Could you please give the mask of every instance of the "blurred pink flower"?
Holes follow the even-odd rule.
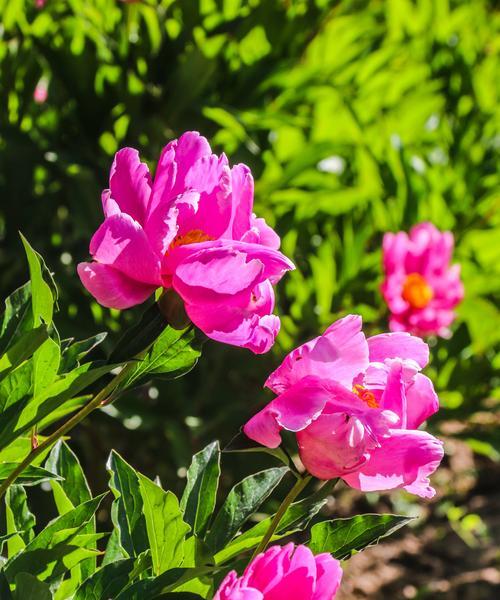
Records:
[[[45,4],[46,4],[46,0],[35,0],[35,5],[37,9],[41,9],[44,8]]]
[[[329,554],[324,553],[314,556],[310,549],[305,546],[290,543],[282,547],[273,546],[263,553],[258,555],[246,568],[242,576],[238,577],[236,571],[231,571],[223,581],[215,595],[213,600],[333,600],[340,584],[342,576],[342,570],[339,562]]]
[[[46,102],[48,95],[48,85],[46,80],[42,77],[37,84],[34,91],[33,96],[34,101],[38,104],[42,104]]]
[[[366,339],[361,330],[361,316],[349,315],[331,325],[323,334],[292,351],[266,381],[266,386],[279,395],[245,424],[244,431],[248,437],[270,448],[278,447],[281,443],[280,430],[285,429],[296,433],[301,460],[311,474],[321,479],[341,478],[352,487],[365,491],[378,491],[401,488],[423,497],[432,497],[435,493],[427,477],[436,470],[443,456],[442,443],[427,432],[416,429],[440,406],[431,381],[419,371],[428,363],[428,346],[423,340],[402,332],[378,335]]]
[[[421,223],[411,229],[409,234],[402,232],[385,234],[383,242],[383,265],[385,273],[385,279],[382,285],[382,292],[391,312],[390,327],[391,331],[404,331],[423,336],[429,335],[450,336],[449,327],[455,318],[454,307],[463,299],[464,291],[460,278],[460,265],[450,265],[454,242],[452,232],[440,232],[432,223]]]
[[[95,261],[78,264],[78,272],[84,285],[101,305],[122,309],[142,303],[159,287],[174,289],[184,301],[186,311],[193,323],[213,339],[262,353],[270,349],[279,330],[279,318],[273,314],[274,302],[273,286],[287,270],[293,269],[293,263],[278,251],[281,239],[264,221],[253,214],[253,179],[249,169],[243,163],[230,168],[225,155],[213,155],[206,139],[195,132],[188,132],[167,145],[162,152],[153,181],[145,164],[140,162],[137,150],[125,147],[116,154],[110,173],[110,189],[104,190],[102,200],[105,219],[90,241],[90,253]]]

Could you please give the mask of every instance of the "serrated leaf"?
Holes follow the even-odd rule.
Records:
[[[206,542],[211,551],[215,553],[220,550],[235,536],[239,529],[245,522],[260,506],[271,493],[288,471],[286,467],[273,468],[251,475],[240,482],[232,488],[217,515],[206,538]]]
[[[187,473],[187,483],[181,501],[181,507],[184,512],[184,520],[189,524],[196,535],[203,535],[215,507],[220,471],[220,448],[218,442],[214,442],[193,456],[192,462]]]
[[[337,519],[318,523],[312,527],[309,545],[314,554],[329,552],[337,559],[342,560],[350,557],[353,552],[362,550],[368,546],[376,544],[382,538],[390,535],[413,520],[415,518],[389,514],[364,514],[349,518]]]
[[[171,491],[165,491],[143,475],[139,474],[140,491],[143,501],[143,510],[145,518],[149,543],[151,550],[154,574],[159,575],[167,570],[181,565],[184,557],[184,543],[186,535],[190,530],[190,526],[183,521],[183,517],[177,497]]]
[[[108,460],[107,467],[110,474],[109,486],[115,497],[111,513],[113,523],[119,532],[120,544],[129,557],[136,557],[149,548],[145,518],[143,512],[143,499],[141,493],[138,474],[118,453],[112,451]]]
[[[101,495],[81,505],[50,522],[41,532],[30,541],[22,552],[7,562],[4,568],[7,577],[10,582],[14,582],[19,573],[26,572],[36,576],[41,580],[58,576],[70,570],[82,561],[96,555],[95,551],[86,549],[85,544],[95,544],[95,536],[87,536],[83,535],[76,539],[88,522],[92,519],[105,495]]]
[[[52,600],[52,594],[48,585],[40,581],[31,574],[23,572],[18,574],[15,580],[16,588],[14,594],[14,600],[26,600],[30,599],[37,600]]]
[[[121,560],[105,565],[93,574],[86,580],[82,584],[77,590],[74,596],[73,600],[97,600],[110,598],[114,598],[129,584],[129,577],[134,565],[134,559]]]

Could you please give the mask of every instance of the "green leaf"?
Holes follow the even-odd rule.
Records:
[[[92,495],[78,458],[64,441],[59,440],[53,448],[45,464],[46,468],[60,476],[63,481],[51,481],[51,485],[58,512],[62,514],[91,499]],[[77,567],[79,574],[78,581],[87,579],[95,570],[96,564],[94,556]],[[95,534],[95,517],[92,517],[82,530],[83,534]]]
[[[317,492],[299,501],[292,504],[285,513],[271,541],[276,541],[298,531],[304,530],[308,525],[311,520],[321,509],[326,504],[328,496],[335,485],[336,480],[330,480],[323,485]],[[272,516],[260,521],[255,525],[234,539],[219,552],[214,557],[216,564],[220,564],[236,556],[241,553],[256,547],[271,525]]]
[[[177,497],[172,492],[164,490],[144,476],[139,473],[140,490],[144,505],[143,510],[145,518],[149,543],[151,550],[154,574],[159,575],[167,570],[181,565],[184,557],[184,543],[186,535],[191,529],[184,521]]]
[[[23,485],[27,486],[34,485],[53,479],[61,479],[58,475],[51,472],[41,467],[30,465],[22,471],[22,473],[17,477],[16,481],[18,485]],[[6,480],[11,473],[16,469],[19,463],[0,463],[0,481]]]
[[[27,496],[23,487],[19,485],[11,485],[8,489],[5,496],[7,533],[14,535],[8,542],[8,555],[10,559],[21,550],[33,539],[34,535],[33,529],[36,523],[35,515],[30,512],[27,500]]]
[[[102,564],[102,566],[121,560],[128,558],[127,555],[120,542],[120,530],[116,527],[114,527],[108,540]]]
[[[135,385],[146,378],[153,376],[166,376],[170,379],[184,375],[194,367],[201,353],[201,343],[196,330],[191,326],[185,329],[179,330],[169,327],[165,328],[142,359],[138,361],[134,369],[132,369],[129,376],[124,383],[124,387]]]
[[[208,568],[175,568],[163,573],[156,577],[142,580],[135,583],[118,595],[114,600],[151,600],[174,590],[190,580],[210,572],[212,569]],[[184,592],[175,595],[178,600],[182,599]],[[187,593],[189,598],[192,598],[191,594]]]
[[[17,575],[15,581],[16,588],[14,594],[14,600],[26,600],[30,599],[37,600],[52,600],[52,594],[48,585],[40,581],[34,576],[28,573],[22,572]]]
[[[220,471],[220,448],[218,442],[214,442],[193,456],[192,462],[187,473],[187,483],[180,504],[184,514],[184,520],[189,524],[196,535],[203,535],[215,507]]]
[[[33,328],[33,318],[31,306],[31,284],[29,281],[9,295],[5,301],[5,307],[0,328],[0,353],[3,354],[25,333],[29,331]]]
[[[96,347],[103,342],[107,335],[107,333],[103,332],[83,340],[71,343],[63,352],[61,361],[60,372],[65,373],[79,366],[81,360]]]
[[[47,329],[45,325],[42,325],[37,328],[22,334],[16,343],[11,346],[0,358],[0,379],[4,377],[16,367],[29,358],[47,339]]]
[[[38,397],[42,395],[43,391],[49,387],[55,380],[59,369],[60,361],[60,346],[54,339],[48,338],[34,354],[33,359],[33,396]]]
[[[20,234],[23,245],[27,256],[30,274],[31,284],[33,319],[34,325],[37,326],[43,322],[49,326],[52,322],[55,298],[53,292],[54,286],[49,285],[44,278],[49,273],[42,258],[31,246],[24,236]],[[52,285],[53,281],[50,277]]]
[[[134,559],[121,560],[105,565],[93,574],[79,587],[72,600],[97,600],[110,598],[114,598],[129,584],[129,577],[134,566]]]
[[[112,451],[108,460],[107,467],[110,474],[109,486],[115,497],[111,513],[113,523],[119,532],[120,544],[129,557],[136,557],[149,548],[145,518],[143,512],[143,501],[137,472],[114,451]]]
[[[82,561],[96,555],[96,551],[87,549],[87,545],[95,544],[96,536],[79,535],[87,523],[92,519],[105,495],[101,495],[81,505],[50,522],[42,531],[29,542],[24,550],[5,565],[4,570],[9,581],[13,582],[19,573],[26,572],[35,575],[42,580],[64,574]]]
[[[287,467],[281,467],[265,470],[247,477],[233,487],[229,493],[223,505],[219,511],[206,538],[207,545],[213,553],[221,549],[233,538],[244,523],[260,506],[271,493],[288,471]]]
[[[329,552],[336,558],[340,560],[347,559],[356,551],[362,550],[368,546],[377,544],[380,539],[390,535],[413,520],[413,518],[399,515],[387,514],[365,514],[353,517],[321,522],[312,527],[309,545],[314,554]]]

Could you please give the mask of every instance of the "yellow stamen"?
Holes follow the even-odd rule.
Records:
[[[201,230],[197,229],[194,229],[182,235],[178,235],[174,238],[169,247],[168,250],[172,249],[179,246],[186,245],[208,241],[212,241],[214,239]]]
[[[354,384],[352,391],[370,408],[379,408],[379,404],[372,392],[368,390],[363,386],[359,384]]]
[[[418,273],[412,273],[407,276],[403,285],[402,297],[409,303],[412,308],[417,309],[422,309],[426,307],[432,299],[434,295],[432,288],[429,285],[424,277]]]

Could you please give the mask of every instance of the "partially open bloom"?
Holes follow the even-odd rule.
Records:
[[[284,429],[295,432],[302,462],[311,474],[321,479],[341,478],[349,485],[363,491],[378,491],[401,488],[423,497],[432,497],[435,493],[427,477],[436,470],[443,456],[442,443],[427,432],[417,429],[427,418],[438,410],[438,400],[431,381],[419,371],[428,363],[428,346],[423,340],[402,332],[377,335],[366,339],[361,330],[361,316],[349,315],[331,325],[323,334],[292,351],[266,381],[266,386],[279,395],[243,426],[248,437],[270,448],[278,447],[281,442],[280,431]]]
[[[430,335],[449,336],[449,327],[455,318],[454,307],[462,300],[464,293],[463,286],[460,280],[460,268],[458,264],[450,265],[454,242],[452,232],[440,232],[432,223],[421,223],[411,229],[409,235],[405,232],[386,233],[383,242],[383,265],[385,273],[385,279],[382,285],[382,292],[391,312],[390,327],[391,331],[405,331],[422,336]]]
[[[134,149],[125,147],[116,154],[110,173],[110,187],[101,194],[105,219],[90,242],[90,253],[95,262],[80,263],[78,270],[82,282],[99,303],[108,307],[123,309],[142,303],[159,287],[174,289],[184,301],[186,312],[195,325],[215,340],[248,348],[257,353],[266,352],[272,345],[279,330],[279,318],[273,314],[274,304],[273,286],[293,264],[279,250],[280,238],[264,221],[253,214],[253,180],[249,169],[241,163],[230,168],[226,157],[213,155],[206,139],[195,132],[188,132],[167,145],[160,156],[154,180]]]
[[[246,568],[242,576],[238,577],[236,571],[231,571],[223,581],[215,595],[213,600],[290,600],[333,600],[339,587],[342,576],[342,570],[339,562],[329,554],[324,553],[314,556],[310,549],[300,544],[295,547],[292,542],[282,547],[273,546],[263,553],[258,555]]]

